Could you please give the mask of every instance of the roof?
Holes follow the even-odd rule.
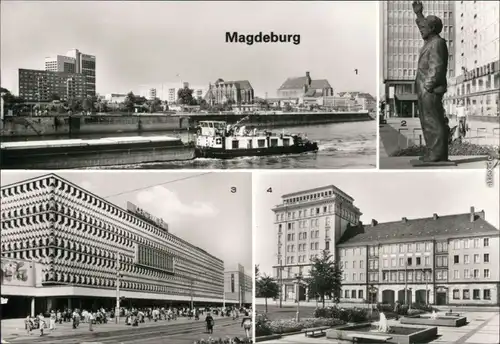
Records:
[[[360,225],[348,228],[339,241],[339,245],[362,244],[367,244],[376,242],[403,241],[413,241],[416,239],[428,239],[436,237],[452,237],[469,236],[473,234],[484,234],[499,235],[499,230],[483,219],[484,213],[475,213],[474,222],[470,222],[470,213],[442,216],[426,218],[401,220],[392,222],[382,223],[378,223],[374,226],[370,225]]]
[[[241,89],[249,90],[253,89],[253,88],[248,80],[227,81],[218,81],[223,79],[220,79],[216,81],[215,84],[221,83],[226,84],[237,84],[237,86]]]
[[[307,77],[305,76],[301,76],[303,77],[299,77],[287,78],[284,82],[279,89],[280,90],[293,89],[297,89],[302,88],[306,83],[307,85]],[[312,79],[310,88],[314,89],[318,89],[331,88],[331,86],[328,81],[329,80],[324,79],[320,79],[318,80],[313,80]]]

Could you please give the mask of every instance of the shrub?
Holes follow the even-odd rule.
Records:
[[[332,306],[334,307],[316,308],[314,312],[314,316],[318,318],[330,318],[337,319],[341,320],[345,322],[363,322],[368,320],[368,310],[363,308],[347,308],[347,309],[336,307],[338,306]]]
[[[241,339],[237,337],[232,338],[228,337],[224,338],[213,338],[209,337],[208,339],[202,339],[198,341],[195,341],[194,344],[240,344],[238,343],[245,344],[250,344],[254,342],[250,339],[244,338],[246,339]]]
[[[273,333],[270,326],[270,322],[266,315],[264,314],[256,314],[255,323],[255,332],[257,337],[270,335],[273,334]]]
[[[467,142],[455,141],[449,145],[449,155],[452,156],[468,156],[489,155],[495,158],[499,157],[498,147],[484,145],[479,145]],[[417,156],[424,155],[427,147],[415,145],[397,151],[391,154],[391,156]]]
[[[429,305],[418,303],[413,303],[412,305],[412,309],[416,309],[421,310],[427,312],[431,312],[435,310],[431,305]]]
[[[416,309],[412,308],[407,311],[407,315],[410,316],[418,315],[421,314],[425,313],[425,311],[418,309]]]
[[[273,335],[274,334],[280,334],[287,333],[298,332],[305,328],[310,328],[324,326],[329,326],[331,327],[344,324],[344,322],[338,319],[328,318],[305,318],[297,322],[292,319],[282,319],[270,322],[269,327]],[[256,332],[257,337],[258,336]]]
[[[394,305],[389,304],[385,304],[379,303],[377,305],[377,309],[379,312],[383,312],[385,313],[390,312],[394,312]]]

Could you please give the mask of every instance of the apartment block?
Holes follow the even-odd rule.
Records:
[[[61,100],[77,99],[81,99],[86,96],[85,89],[86,81],[86,77],[81,74],[66,72],[60,72],[26,69],[19,69],[18,74],[19,96],[30,102],[46,102],[51,100],[52,95],[58,95]]]

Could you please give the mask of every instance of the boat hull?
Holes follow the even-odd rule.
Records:
[[[257,148],[241,149],[235,149],[229,150],[221,148],[203,147],[195,147],[195,158],[228,159],[240,157],[277,155],[292,154],[298,154],[308,152],[316,152],[318,149],[318,145],[314,143],[298,146],[276,147]]]

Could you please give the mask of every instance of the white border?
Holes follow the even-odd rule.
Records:
[[[375,57],[376,65],[376,98],[376,116],[375,120],[376,130],[376,170],[379,171],[380,169],[380,149],[381,149],[379,120],[380,112],[380,100],[381,102],[380,87],[381,78],[380,61],[381,58],[380,53],[381,48],[380,31],[380,27],[381,1],[376,1],[376,59]]]

